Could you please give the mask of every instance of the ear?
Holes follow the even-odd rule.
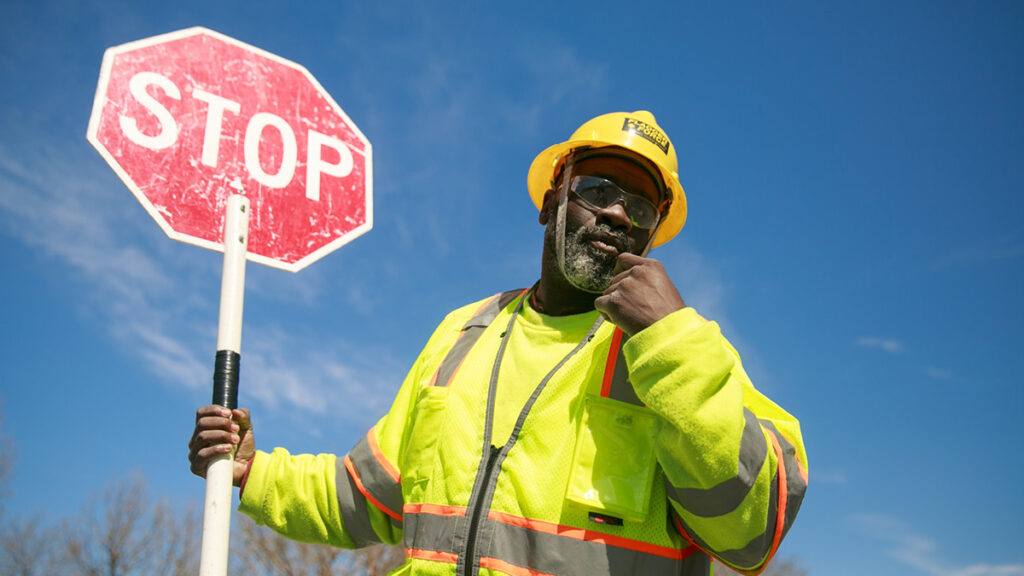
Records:
[[[553,190],[549,189],[545,193],[540,211],[538,220],[540,224],[546,226],[549,220],[551,213],[551,211],[557,209],[557,201],[556,194]]]

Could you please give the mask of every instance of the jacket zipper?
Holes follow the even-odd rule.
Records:
[[[459,576],[479,576],[476,547],[478,534],[485,510],[489,510],[496,485],[496,472],[500,470],[500,464],[515,444],[524,423],[534,403],[549,381],[560,368],[592,339],[604,319],[599,315],[587,334],[574,349],[552,368],[536,387],[533,393],[520,412],[506,445],[500,448],[491,445],[491,435],[499,369],[511,331],[527,297],[524,293],[513,312],[503,333],[495,359],[488,388],[487,401],[484,429],[484,445],[489,450],[482,476],[479,471],[470,501],[473,507],[462,556],[457,565],[456,571]]]
[[[465,549],[466,567],[467,573],[473,575],[479,574],[476,567],[476,544],[485,500],[490,500],[486,496],[495,469],[494,465],[501,450],[491,444],[482,484],[484,491],[476,501],[470,519],[470,525]]]

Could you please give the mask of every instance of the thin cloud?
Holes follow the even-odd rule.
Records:
[[[116,341],[140,358],[146,370],[168,385],[193,389],[210,385],[216,324],[216,283],[219,276],[218,260],[195,248],[180,250],[181,246],[151,232],[156,228],[128,192],[106,172],[106,167],[96,158],[83,156],[86,149],[68,146],[58,154],[43,147],[25,146],[28,152],[12,151],[0,142],[0,229],[29,248],[49,255],[57,267],[69,270],[69,281],[80,287],[82,305],[96,312]],[[387,350],[366,350],[350,344],[283,336],[280,327],[250,326],[243,369],[245,393],[271,409],[291,408],[308,413],[330,412],[354,417],[369,413],[380,413],[401,380],[402,371]],[[307,281],[290,283],[289,300],[312,306],[321,290],[313,273]],[[348,296],[362,309],[372,310],[372,299],[354,283]],[[269,278],[270,292],[285,293],[281,283]],[[358,359],[373,358],[373,366]]]
[[[950,370],[933,366],[924,366],[922,369],[926,375],[936,380],[948,380],[952,377],[952,373]]]
[[[890,516],[878,515],[860,515],[853,517],[853,521],[869,534],[886,542],[886,554],[906,566],[916,569],[929,576],[1024,576],[1024,564],[1019,563],[998,565],[981,563],[959,566],[942,557],[942,552],[946,547],[941,547],[933,540],[915,532],[902,520]]]
[[[904,352],[905,348],[904,344],[898,340],[873,337],[860,337],[855,342],[855,344],[862,347],[871,348],[882,350],[891,354],[899,354]]]
[[[843,485],[848,483],[848,478],[845,472],[838,470],[825,470],[815,469],[813,473],[813,482],[817,484]]]
[[[194,346],[189,346],[182,340],[168,336],[164,331],[152,329],[148,324],[134,323],[127,330],[135,335],[143,346],[139,346],[140,352],[152,371],[166,382],[192,389],[198,388],[203,384],[209,384],[213,364],[209,353],[204,361]]]
[[[386,350],[372,350],[343,341],[314,341],[275,329],[262,329],[246,340],[245,365],[242,369],[247,395],[258,400],[270,409],[298,408],[312,414],[330,414],[355,422],[368,414],[381,415],[397,390],[404,374],[404,366]]]
[[[91,163],[68,161],[65,156],[43,150],[34,157],[21,162],[12,159],[17,155],[3,145],[0,152],[0,223],[6,231],[23,242],[65,262],[92,278],[106,279],[107,286],[123,296],[134,291],[124,284],[149,287],[166,285],[168,279],[153,260],[134,247],[118,242],[113,226],[118,220],[120,229],[131,228],[131,222],[117,209],[115,199],[108,188],[98,183],[108,179],[101,178]],[[76,178],[67,178],[66,174],[75,174]]]
[[[562,45],[557,37],[536,38],[534,42],[522,44],[515,57],[516,64],[522,68],[528,84],[545,88],[534,93],[528,103],[521,100],[498,100],[503,116],[511,120],[510,125],[521,130],[526,134],[533,135],[539,130],[550,111],[564,105],[568,99],[580,100],[578,108],[586,108],[591,104],[590,99],[596,100],[597,95],[606,93],[609,85],[607,67],[602,61],[588,60],[585,54],[581,54],[573,47]],[[582,117],[571,122],[583,122]]]
[[[981,263],[985,263],[1021,259],[1024,255],[1024,240],[1019,230],[996,237],[989,237],[956,247],[943,253],[937,257],[934,268],[940,270],[952,267],[966,266]]]

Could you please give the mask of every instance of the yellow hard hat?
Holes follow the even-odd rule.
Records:
[[[528,172],[528,188],[533,201],[540,210],[546,192],[554,188],[554,179],[560,165],[571,152],[580,148],[621,147],[648,159],[658,168],[671,200],[667,214],[659,225],[653,246],[661,245],[673,238],[684,225],[687,213],[686,197],[678,177],[678,164],[676,152],[670,140],[657,124],[653,114],[647,111],[637,111],[631,113],[617,112],[600,115],[588,121],[578,128],[567,141],[547,148],[534,159]]]

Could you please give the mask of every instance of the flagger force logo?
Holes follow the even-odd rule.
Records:
[[[670,146],[670,142],[667,136],[659,129],[655,126],[634,118],[627,117],[624,122],[622,129],[623,131],[630,132],[637,134],[659,147],[663,152],[667,154]]]

